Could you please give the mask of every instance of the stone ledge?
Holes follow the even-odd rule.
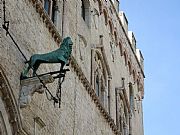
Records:
[[[85,88],[92,99],[96,105],[96,106],[99,110],[103,117],[104,117],[111,128],[113,132],[117,135],[121,135],[121,134],[118,130],[117,126],[116,126],[114,121],[102,105],[99,99],[96,95],[95,91],[92,87],[90,83],[84,74],[82,70],[73,56],[71,56],[70,61],[70,65],[74,70],[74,71]]]
[[[44,9],[41,2],[38,0],[29,0],[33,5],[36,9],[36,10],[40,15],[40,16],[43,20],[43,21],[46,25],[46,26],[49,30],[49,31],[52,35],[52,36],[57,43],[60,44],[60,43],[62,39],[58,31],[52,21],[49,17],[49,16]]]

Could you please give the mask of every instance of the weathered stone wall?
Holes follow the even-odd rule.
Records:
[[[137,81],[138,79],[143,86],[143,81],[144,75],[134,51],[131,47],[129,39],[125,32],[120,20],[111,1],[91,0],[89,2],[89,15],[88,24],[81,16],[81,0],[71,0],[67,1],[61,0],[57,1],[59,9],[55,30],[51,26],[52,24],[43,17],[41,10],[37,8],[37,1],[25,0],[20,1],[14,0],[6,0],[6,18],[10,23],[9,32],[10,32],[24,54],[28,60],[33,53],[45,53],[58,48],[60,39],[59,34],[62,37],[71,36],[74,43],[72,55],[77,63],[79,69],[81,69],[84,76],[88,82],[82,83],[78,74],[78,71],[71,63],[69,71],[62,86],[62,99],[61,108],[54,108],[53,103],[48,101],[45,94],[34,94],[30,106],[20,109],[22,126],[25,132],[30,135],[34,133],[48,135],[81,135],[103,135],[118,134],[115,124],[116,124],[116,101],[115,88],[122,86],[122,77],[125,78],[125,90],[127,97],[127,105],[129,105],[129,83],[133,84],[134,95],[136,99],[134,99],[134,109],[131,114],[129,110],[129,115],[132,114],[132,131],[134,135],[143,135],[142,110],[141,104],[142,96],[142,91],[138,91]],[[98,48],[98,46],[103,46],[103,51],[105,63],[108,65],[108,78],[110,78],[111,85],[110,89],[110,110],[109,114],[103,113],[102,108],[98,107],[99,101],[96,102],[96,95],[92,96],[84,85],[86,83],[90,84],[92,75],[92,48]],[[25,60],[8,35],[7,37],[5,30],[1,30],[0,59],[0,63],[5,71],[4,71],[15,96],[16,102],[18,103],[20,84],[20,74],[23,69]],[[45,64],[39,67],[38,74],[51,71],[59,70],[60,63],[51,65]],[[47,126],[40,128],[38,123],[34,122],[34,118],[39,117]],[[55,94],[57,87],[57,81],[53,84],[47,84],[48,88]],[[134,78],[131,70],[129,73],[129,71],[128,61],[136,72]],[[108,15],[106,21],[105,14],[105,10]],[[109,22],[112,22],[112,28],[110,28]],[[114,45],[109,45],[111,41]],[[122,45],[122,49],[120,49],[120,44]],[[116,34],[118,38],[114,38]],[[59,36],[56,32],[58,30]],[[139,94],[140,99],[137,98]],[[3,23],[1,19],[1,24]],[[106,119],[111,118],[111,120]]]

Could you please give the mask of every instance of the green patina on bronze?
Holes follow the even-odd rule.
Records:
[[[60,48],[51,52],[44,54],[35,54],[31,56],[29,61],[25,62],[28,63],[28,66],[26,66],[21,75],[22,78],[27,78],[27,75],[31,67],[33,70],[33,76],[35,76],[37,70],[40,65],[40,64],[45,63],[61,63],[61,70],[63,70],[64,65],[67,64],[68,61],[70,57],[72,51],[72,47],[73,43],[70,37],[65,37],[61,45],[60,44]]]

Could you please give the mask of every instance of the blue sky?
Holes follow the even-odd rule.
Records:
[[[137,46],[141,49],[144,56],[145,62],[145,76],[146,74],[145,83],[145,97],[143,102],[144,110],[144,135],[180,135],[180,76],[180,17],[180,0],[165,0],[120,0],[120,10],[124,11],[128,19],[129,23],[129,30],[132,30],[135,34],[137,42]]]

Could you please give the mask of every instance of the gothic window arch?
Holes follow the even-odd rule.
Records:
[[[98,10],[94,8],[94,12],[93,17],[94,25],[95,29],[98,29],[99,23],[99,14]]]
[[[137,90],[139,93],[140,89],[140,81],[138,77],[137,79]]]
[[[136,73],[135,69],[133,69],[132,73],[133,75],[133,79],[135,83],[136,80]]]
[[[128,61],[128,67],[129,73],[131,76],[132,70],[132,66],[130,61]]]
[[[115,44],[114,42],[110,42],[110,50],[112,58],[112,62],[115,62],[116,57],[116,53]]]
[[[9,84],[5,75],[1,67],[2,67],[0,64],[0,106],[1,110],[0,111],[0,133],[2,133],[4,135],[13,135],[17,134],[17,132],[22,130],[20,122],[20,118],[19,114],[20,114],[18,110],[17,103],[16,105],[15,99]]]
[[[118,117],[117,126],[122,135],[127,135],[128,134],[129,118],[128,114],[127,103],[126,102],[123,94],[121,94],[119,104],[119,112]]]
[[[131,112],[134,112],[134,94],[133,87],[132,83],[129,83],[129,96],[130,108]]]
[[[124,55],[125,63],[126,66],[127,64],[127,54],[125,50],[123,54]]]
[[[114,35],[116,46],[118,45],[118,40],[117,33],[118,32],[114,31]]]
[[[104,8],[103,10],[104,17],[105,25],[109,24],[108,23],[108,14],[106,10]]]
[[[78,43],[79,41],[78,45],[79,43],[78,47],[79,53],[79,57],[81,61],[81,62],[85,62],[86,51],[87,43],[87,42],[84,36],[79,34],[78,33],[78,39],[79,39]]]
[[[113,26],[111,21],[109,19],[109,26],[110,34],[113,35]]]
[[[122,43],[120,41],[119,44],[120,53],[121,57],[123,54],[123,50]]]
[[[107,108],[107,103],[108,105],[107,100],[108,96],[107,85],[107,72],[105,66],[104,68],[104,63],[101,55],[97,50],[95,53],[94,61],[95,59],[94,63],[95,61],[94,69],[95,67],[94,72],[94,87],[96,94],[99,98],[99,99],[104,107]]]
[[[97,0],[98,2],[99,10],[101,14],[102,12],[102,1],[101,0]]]

